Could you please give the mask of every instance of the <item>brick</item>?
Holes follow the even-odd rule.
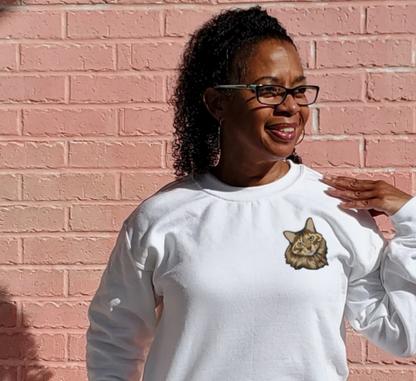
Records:
[[[112,231],[113,232],[118,232],[121,228],[123,223],[136,207],[136,205],[123,205],[120,204],[116,205],[76,205],[72,206],[70,216],[70,227],[71,231],[93,231],[97,232],[101,231],[106,232]]]
[[[409,106],[397,107],[390,107],[389,105],[383,104],[382,106],[370,107],[354,107],[350,106],[346,107],[319,107],[319,131],[323,134],[407,134],[413,132],[413,127],[416,123],[413,113],[413,108]]]
[[[69,270],[69,296],[82,296],[86,295],[89,296],[94,295],[99,285],[102,276],[103,270]]]
[[[0,185],[1,183],[0,192],[0,200],[6,200],[11,201],[18,200],[19,198],[19,185],[20,181],[19,176],[15,175],[7,174],[0,174]]]
[[[15,302],[5,301],[4,297],[0,296],[0,327],[4,327],[9,328],[16,327],[17,319],[17,307]],[[1,370],[0,373],[1,375]]]
[[[0,334],[0,340],[3,344],[0,348],[0,359],[4,360],[9,359],[40,360],[55,361],[64,359],[65,355],[65,336],[62,334],[45,334],[37,335],[24,333],[8,334],[2,333],[4,334]]]
[[[68,366],[62,367],[55,367],[49,366],[45,367],[39,366],[32,366],[22,367],[22,381],[44,381],[48,380],[53,381],[87,381],[87,372],[85,368],[79,366],[77,367],[66,365]]]
[[[20,168],[24,169],[35,168],[58,168],[64,166],[64,147],[63,143],[59,142],[0,142],[0,168]]]
[[[13,367],[5,365],[6,366],[0,366],[0,379],[3,381],[14,381],[18,380],[17,371],[17,367]]]
[[[108,173],[97,174],[93,173],[63,173],[54,175],[23,175],[23,200],[30,200],[42,201],[55,200],[98,200],[115,199],[116,193],[116,182],[114,174]]]
[[[354,334],[348,334],[347,337],[347,358],[350,363],[355,363],[364,364],[365,345],[365,341],[362,336]]]
[[[70,361],[85,361],[86,353],[86,336],[84,335],[70,334],[68,336],[68,356]]]
[[[11,238],[0,238],[0,264],[16,264],[20,262],[19,257],[19,243],[17,239]],[[0,290],[0,301],[1,299],[1,288]],[[1,318],[0,323],[1,325]]]
[[[21,54],[20,71],[96,71],[113,70],[115,65],[114,47],[108,44],[38,44],[34,45],[21,45]]]
[[[48,270],[32,269],[34,270],[22,269],[18,270],[13,268],[14,269],[0,270],[1,278],[9,295],[23,296],[21,295],[30,296],[59,296],[63,295],[64,274],[62,270]]]
[[[360,159],[359,150],[360,142],[357,140],[319,140],[307,141],[305,140],[298,146],[297,151],[301,157],[303,157],[305,164],[315,167],[347,167],[360,167]]]
[[[74,264],[106,264],[110,253],[115,243],[115,238],[105,237],[70,237],[48,238],[44,237],[40,238],[24,238],[24,249],[23,262],[27,264],[59,264],[63,265]]]
[[[67,4],[71,4],[69,5],[75,4],[79,5],[88,4],[112,4],[116,3],[116,0],[21,0],[23,4],[28,5],[51,5],[60,4],[58,5]]]
[[[111,109],[43,109],[39,110],[35,109],[30,109],[23,112],[23,134],[33,136],[114,136],[117,132],[117,122],[116,111]]]
[[[361,15],[360,8],[356,6],[318,7],[308,7],[304,8],[273,6],[275,7],[268,7],[268,13],[280,20],[292,35],[300,35],[304,36],[319,35],[347,35],[360,33],[360,23]]]
[[[56,232],[64,230],[64,210],[62,207],[40,206],[8,206],[6,207],[0,207],[0,232],[11,232],[15,233],[36,232]]]
[[[0,26],[0,39],[18,39],[22,38],[35,39],[60,39],[62,36],[62,21],[61,12],[49,11],[36,11],[32,10],[28,11],[18,11],[14,9],[11,11],[3,11]]]
[[[318,41],[316,50],[317,68],[347,67],[374,67],[397,66],[412,66],[412,40],[390,40],[369,40],[347,41]]]
[[[161,153],[162,145],[157,142],[111,141],[102,142],[80,141],[80,142],[70,142],[70,166],[80,168],[157,168],[161,166]]]
[[[17,64],[16,56],[17,44],[4,43],[0,43],[0,49],[1,53],[0,58],[0,71],[12,71],[16,70],[17,67],[16,62]]]
[[[298,40],[297,39],[294,41],[298,51],[302,64],[303,68],[314,68],[314,60],[312,56],[312,51],[311,49],[313,42],[310,41]]]
[[[18,135],[19,133],[18,122],[19,124],[18,117],[18,111],[16,110],[0,110],[0,135]]]
[[[133,200],[145,200],[167,184],[173,181],[175,178],[173,174],[153,173],[123,173],[121,176],[121,191],[122,199]]]
[[[170,108],[144,108],[126,109],[122,110],[121,115],[122,124],[120,133],[123,135],[165,135],[173,132],[172,123],[173,125],[173,112]]]
[[[161,0],[118,0],[117,3],[120,4],[142,4],[140,5],[147,4],[160,4],[167,3],[167,1]]]
[[[415,373],[411,370],[399,370],[387,368],[387,369],[361,369],[350,367],[350,377],[347,379],[350,381],[397,381],[414,381],[414,377]]]
[[[308,83],[320,86],[320,91],[318,97],[318,102],[345,101],[361,101],[364,85],[364,78],[361,73],[339,74],[323,74],[319,73],[315,74],[310,73],[308,76]]]
[[[371,363],[384,364],[409,364],[413,365],[416,364],[416,355],[412,358],[403,358],[394,356],[386,352],[381,349],[370,343],[369,342],[368,350],[367,361]]]
[[[385,234],[394,234],[395,232],[393,225],[390,218],[389,217],[384,215],[380,215],[375,217],[374,218],[381,232]]]
[[[166,146],[166,150],[165,157],[166,163],[165,163],[167,168],[173,170],[173,166],[174,162],[172,146],[171,142],[169,142]]]
[[[368,89],[367,97],[371,100],[378,101],[388,100],[389,101],[416,101],[416,76],[414,72],[399,72],[393,73],[389,72],[387,73],[375,73],[369,74]]]
[[[45,328],[86,328],[89,324],[87,314],[89,302],[63,302],[56,301],[54,302],[25,302],[23,305],[24,327]]]
[[[161,36],[160,30],[161,22],[161,12],[154,10],[147,11],[141,10],[106,10],[104,11],[72,11],[68,12],[68,32],[67,34],[69,38],[135,38],[154,37]]]
[[[132,67],[136,70],[168,70],[177,68],[180,56],[184,48],[184,44],[176,42],[161,42],[159,43],[140,43],[132,45]]]
[[[201,27],[203,23],[209,20],[216,12],[210,10],[202,9],[170,9],[166,11],[166,36],[183,36],[188,35],[194,32],[197,27]]]
[[[396,5],[387,4],[389,5],[381,5],[369,6],[367,9],[367,22],[366,29],[369,34],[388,33],[392,33],[396,34],[401,33],[416,33],[416,25],[414,21],[416,13],[416,4]]]
[[[21,369],[21,377],[19,380],[25,381],[38,380],[55,380],[52,378],[54,375],[54,371],[51,369],[56,369],[49,366],[48,367],[38,366],[22,366]],[[62,379],[54,379],[60,381],[64,381],[64,379],[60,378]]]
[[[132,45],[130,44],[118,44],[116,48],[117,52],[117,69],[120,70],[130,70],[132,67]]]
[[[164,89],[163,77],[159,75],[151,76],[130,75],[104,76],[85,75],[83,76],[72,76],[70,83],[70,103],[111,103],[134,102],[159,102],[163,101],[163,87]]]
[[[0,102],[7,103],[14,103],[18,102],[25,103],[63,103],[65,90],[64,77],[62,76],[37,76],[33,75],[19,76],[11,76],[2,77],[0,83]]]
[[[177,76],[175,75],[168,75],[166,81],[166,99],[169,100],[170,100],[173,95],[177,85]]]
[[[165,3],[172,4],[217,4],[217,0],[165,0]],[[137,0],[132,0],[135,1],[139,1]],[[127,1],[129,0],[125,0],[123,1]],[[148,0],[146,1],[150,1],[152,0]]]
[[[65,338],[64,334],[43,334],[39,335],[29,334],[22,335],[27,338],[27,345],[25,349],[26,354],[25,358],[30,359],[34,359],[49,361],[61,361],[65,359],[65,353],[66,345]]]
[[[397,139],[391,138],[387,138],[385,139],[378,139],[366,140],[365,153],[365,165],[369,167],[397,167],[416,166],[416,138]]]
[[[218,3],[236,3],[234,2],[243,3],[250,3],[253,1],[251,0],[218,0]],[[311,2],[309,3],[316,2],[316,0],[315,0],[293,0],[289,3],[303,2],[301,3]],[[261,3],[276,2],[275,0],[262,0]],[[277,3],[281,2],[279,1],[286,2],[286,0],[285,0],[278,0]],[[170,3],[170,0],[167,0],[167,2],[169,1]]]

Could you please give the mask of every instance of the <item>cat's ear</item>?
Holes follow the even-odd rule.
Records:
[[[288,231],[284,231],[284,234],[287,239],[288,239],[290,243],[293,243],[294,239],[296,235],[295,233]]]
[[[305,229],[306,229],[315,233],[316,233],[316,231],[312,218],[308,218],[306,222]]]

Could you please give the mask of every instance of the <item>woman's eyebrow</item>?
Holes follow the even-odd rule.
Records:
[[[299,76],[296,78],[295,79],[292,83],[293,84],[295,84],[306,81],[306,76],[302,75],[300,76]]]

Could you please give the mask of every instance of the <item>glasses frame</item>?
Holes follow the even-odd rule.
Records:
[[[294,96],[296,91],[300,88],[312,89],[316,90],[316,96],[312,102],[305,103],[301,103],[297,102],[298,106],[305,106],[310,105],[316,102],[320,90],[319,86],[313,85],[302,85],[292,88],[287,88],[283,86],[279,85],[269,84],[253,84],[243,85],[240,84],[236,85],[220,85],[214,86],[214,89],[229,89],[236,90],[245,89],[253,91],[255,94],[257,101],[261,104],[272,106],[277,106],[283,103],[286,99],[288,94],[292,95],[292,97],[296,100]],[[262,87],[268,87],[273,86],[281,88],[285,90],[285,92],[280,102],[276,103],[266,103],[259,100],[258,89]]]

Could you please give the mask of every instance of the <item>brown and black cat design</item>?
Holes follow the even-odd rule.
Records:
[[[322,235],[316,232],[316,230],[312,218],[308,218],[305,225],[304,229],[298,232],[285,231],[284,234],[290,243],[285,253],[286,261],[289,265],[296,269],[305,268],[315,270],[323,267],[328,264],[326,256],[327,252],[326,242]]]

